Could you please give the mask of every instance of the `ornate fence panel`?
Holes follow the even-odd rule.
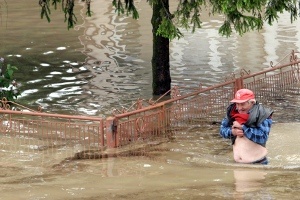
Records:
[[[148,141],[152,138],[157,138],[157,135],[161,137],[164,132],[166,135],[169,130],[166,129],[170,126],[167,125],[168,122],[164,107],[166,105],[164,104],[158,104],[137,110],[137,112],[133,111],[134,112],[128,112],[121,114],[115,116],[111,118],[113,125],[114,123],[115,131],[111,134],[115,134],[113,138],[114,142],[110,145],[111,147],[120,146],[136,141]]]
[[[103,119],[99,118],[76,116],[67,115],[51,114],[36,112],[27,112],[7,110],[0,110],[0,122],[1,140],[7,142],[2,142],[2,149],[13,150],[14,152],[43,151],[45,152],[52,151],[63,153],[67,156],[74,156],[74,153],[92,150],[102,150],[106,144],[104,132]]]
[[[224,108],[228,105],[228,101],[232,98],[234,91],[235,79],[213,87],[200,89],[192,93],[185,95],[180,95],[178,87],[172,88],[172,99],[171,99],[133,111],[115,115],[112,120],[115,128],[113,129],[115,130],[112,147],[125,145],[135,141],[148,141],[155,137],[169,136],[174,129],[180,128],[180,126],[192,122],[202,124],[214,123],[220,121],[220,116],[224,116]]]
[[[290,88],[294,85],[300,82],[300,61],[297,56],[298,52],[293,52],[284,58],[281,62],[285,62],[286,64],[275,66],[271,64],[270,69],[260,72],[252,74],[248,74],[244,76],[241,76],[240,80],[243,82],[243,87],[250,89],[254,91],[257,97],[261,102],[265,102],[272,101],[272,99],[281,98],[284,93]]]

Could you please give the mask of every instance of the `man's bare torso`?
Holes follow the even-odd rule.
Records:
[[[253,142],[247,138],[242,136],[238,136],[235,141],[233,148],[234,159],[236,162],[243,163],[251,163],[255,161],[259,160],[266,156],[267,154],[268,153],[266,148],[260,145]]]

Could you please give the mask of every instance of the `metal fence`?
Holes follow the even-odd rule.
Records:
[[[20,152],[22,153],[35,151],[40,152],[50,152],[54,150],[64,152],[66,156],[74,156],[75,153],[87,151],[101,151],[106,147],[104,135],[104,120],[100,118],[54,114],[50,114],[38,112],[34,112],[7,110],[0,110],[0,125],[1,149],[7,151]]]
[[[17,140],[16,143],[28,150],[45,150],[53,148],[60,148],[73,147],[72,153],[86,151],[102,151],[108,148],[113,148],[123,146],[138,141],[147,142],[157,138],[167,137],[173,133],[173,131],[188,123],[193,122],[200,124],[209,124],[219,122],[223,117],[229,101],[233,98],[235,91],[241,88],[248,88],[254,91],[260,102],[265,103],[285,92],[286,89],[300,82],[300,70],[299,65],[300,61],[297,56],[298,52],[293,52],[285,57],[279,64],[275,66],[271,63],[269,69],[252,74],[243,70],[238,78],[233,74],[229,79],[222,83],[211,87],[205,88],[200,87],[187,94],[182,94],[179,87],[172,88],[170,98],[166,100],[159,99],[155,101],[151,100],[144,106],[145,102],[141,100],[137,101],[135,110],[124,110],[105,119],[92,117],[52,114],[32,111],[19,111],[9,110],[8,102],[2,101],[1,120],[0,124],[1,137],[9,138]]]
[[[170,135],[175,127],[179,128],[181,124],[185,124],[191,122],[196,122],[199,124],[208,124],[220,122],[224,115],[229,102],[233,97],[235,92],[239,89],[244,88],[248,88],[254,91],[259,102],[264,103],[274,100],[274,97],[280,97],[286,90],[300,81],[300,70],[299,65],[300,61],[297,56],[300,53],[293,51],[282,59],[280,63],[275,66],[271,62],[269,69],[253,74],[249,72],[242,70],[238,79],[234,73],[226,82],[207,88],[198,88],[193,92],[184,95],[180,93],[180,88],[174,87],[171,92],[172,99],[167,100],[145,107],[139,106],[137,110],[131,111],[127,111],[121,114],[117,114],[110,119],[110,123],[113,128],[113,137],[109,147],[115,147],[125,145],[134,141],[141,140],[148,140],[156,136],[166,136]]]

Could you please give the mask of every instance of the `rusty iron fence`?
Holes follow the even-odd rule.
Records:
[[[40,112],[7,110],[0,110],[0,127],[1,149],[6,151],[13,150],[21,153],[34,151],[41,152],[46,152],[55,150],[62,152],[69,152],[65,155],[71,156],[78,152],[87,151],[101,151],[106,147],[104,129],[104,120],[100,118],[87,117],[83,116],[77,116],[53,114],[44,113]]]
[[[211,87],[203,88],[199,87],[193,92],[186,94],[182,94],[179,87],[172,88],[171,93],[171,99],[160,102],[148,101],[150,105],[143,107],[141,101],[138,101],[136,110],[131,111],[127,110],[110,118],[107,124],[113,127],[111,135],[113,135],[109,143],[109,147],[116,147],[128,144],[134,141],[143,140],[148,140],[156,136],[167,136],[171,134],[174,129],[191,122],[195,122],[199,124],[208,124],[220,122],[224,115],[229,102],[233,97],[235,92],[239,89],[244,88],[248,88],[254,91],[259,102],[264,103],[271,101],[276,97],[280,96],[290,87],[300,82],[300,60],[298,57],[299,52],[293,51],[287,55],[275,66],[271,63],[268,69],[252,74],[248,71],[242,70],[239,77],[234,74],[222,83]]]
[[[45,113],[40,111],[26,110],[11,110],[9,105],[14,103],[1,100],[1,114],[0,123],[1,137],[12,138],[18,140],[21,145],[31,150],[44,150],[50,148],[59,148],[72,147],[76,146],[76,152],[93,150],[98,151],[102,151],[108,148],[113,148],[122,146],[139,141],[145,142],[172,135],[175,130],[189,123],[207,124],[218,123],[223,117],[229,101],[233,98],[235,91],[241,88],[248,88],[254,91],[259,102],[264,103],[283,94],[285,90],[300,82],[300,59],[296,56],[300,53],[293,51],[286,56],[275,67],[272,62],[268,69],[252,74],[248,71],[242,70],[238,78],[234,73],[222,83],[206,88],[200,87],[187,94],[182,94],[181,89],[176,86],[171,89],[169,98],[165,95],[155,101],[151,100],[147,101],[143,100],[139,100],[128,109],[123,109],[106,118],[53,114]]]

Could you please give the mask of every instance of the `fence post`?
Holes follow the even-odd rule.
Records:
[[[111,116],[106,119],[106,131],[107,147],[110,148],[116,148],[119,144],[119,138],[117,132],[117,120],[116,118]]]
[[[234,91],[234,95],[238,90],[243,88],[243,77],[242,77],[235,79]]]
[[[164,103],[161,107],[161,112],[159,122],[159,131],[160,129],[159,135],[161,135],[162,131],[165,135],[166,133],[166,128],[167,130],[166,126],[168,119],[166,118],[166,114],[165,105]]]

